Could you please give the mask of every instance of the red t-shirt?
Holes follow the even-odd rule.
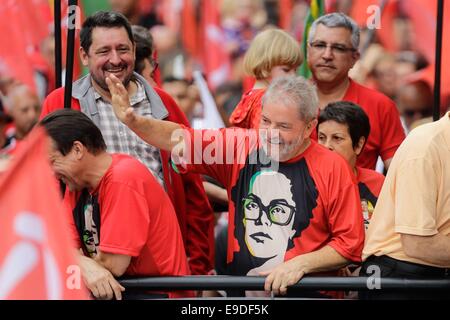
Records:
[[[261,115],[262,105],[261,101],[266,89],[253,89],[243,94],[241,99],[231,115],[229,119],[230,125],[233,126],[243,128],[258,128],[260,120]]]
[[[361,204],[365,228],[367,229],[371,218],[385,179],[384,175],[381,174],[373,170],[357,167],[357,178]]]
[[[302,154],[291,160],[271,167],[264,152],[260,149],[256,131],[233,128],[213,131],[198,131],[190,129],[185,130],[186,143],[189,147],[178,168],[183,171],[193,171],[211,176],[221,182],[227,189],[229,201],[229,221],[227,261],[230,273],[236,275],[245,275],[252,271],[261,271],[271,269],[272,260],[279,263],[299,255],[318,250],[327,245],[331,246],[345,258],[355,262],[360,262],[364,239],[364,229],[356,180],[347,163],[343,158],[312,141],[309,147]]]
[[[405,133],[401,124],[399,113],[394,102],[380,92],[367,88],[350,79],[350,84],[342,101],[350,101],[360,106],[366,113],[369,119],[371,129],[370,134],[363,150],[357,159],[357,166],[370,169],[375,169],[378,156],[385,160],[392,158],[405,137]],[[317,141],[317,132],[314,130],[311,137]]]
[[[82,206],[81,219],[83,219],[83,244],[81,245],[80,234],[77,230],[77,217],[71,215],[73,237],[82,248],[92,254],[98,249],[104,252],[131,256],[131,262],[124,275],[133,276],[180,276],[189,274],[189,269],[181,235],[174,209],[168,196],[146,167],[137,160],[127,155],[119,154],[112,154],[113,159],[112,163],[95,190],[90,193],[91,197],[95,197],[98,203],[99,219],[94,218],[95,206],[94,202],[84,202]],[[66,198],[69,205],[76,211],[74,194],[70,194]],[[180,292],[168,293],[172,297],[185,296],[186,293]]]

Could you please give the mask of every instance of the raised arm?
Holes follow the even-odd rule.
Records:
[[[119,79],[115,75],[111,75],[105,79],[111,94],[111,99],[114,112],[119,120],[127,126],[138,135],[141,139],[157,148],[170,151],[177,145],[182,146],[182,134],[176,134],[176,130],[181,131],[182,127],[178,124],[173,122],[154,119],[149,117],[144,117],[134,113],[133,109],[130,105],[127,91]]]

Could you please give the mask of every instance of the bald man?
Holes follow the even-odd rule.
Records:
[[[5,103],[5,107],[14,122],[15,127],[14,138],[18,140],[24,139],[38,121],[41,107],[40,102],[36,94],[29,89],[26,85],[16,85],[9,92]]]

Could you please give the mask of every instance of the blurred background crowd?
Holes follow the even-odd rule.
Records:
[[[301,42],[310,4],[307,0],[105,0],[93,1],[79,1],[80,20],[98,10],[114,10],[123,13],[133,24],[142,26],[144,34],[149,31],[152,39],[150,68],[154,69],[151,73],[156,85],[161,87],[171,95],[186,114],[194,127],[215,127],[226,126],[230,115],[244,93],[252,87],[254,80],[243,72],[243,57],[251,41],[258,32],[268,28],[281,27]],[[406,0],[325,0],[325,12],[341,11],[355,19],[363,30],[360,44],[361,58],[350,74],[352,78],[387,95],[397,103],[406,131],[418,120],[431,116],[433,100],[436,18],[437,1]],[[18,0],[0,2],[0,22],[3,33],[0,42],[0,90],[3,112],[14,118],[19,137],[31,129],[38,116],[40,103],[55,87],[55,46],[53,26],[53,0]],[[444,14],[441,111],[445,111],[449,105],[450,85],[449,57],[447,53],[450,45],[450,7],[446,6]],[[63,70],[64,74],[68,6],[66,1],[62,1],[62,24]],[[81,68],[76,51],[74,67],[74,80],[87,71]],[[1,137],[0,145],[4,145],[8,134]],[[205,99],[210,91],[215,100]],[[204,77],[207,81],[208,87],[200,80]],[[2,132],[13,126],[9,124]]]

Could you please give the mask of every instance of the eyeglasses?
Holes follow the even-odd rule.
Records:
[[[309,43],[310,47],[315,51],[318,53],[324,53],[329,46],[333,54],[342,55],[346,54],[348,52],[354,52],[358,51],[354,48],[350,47],[346,47],[345,45],[337,44],[328,44],[324,42],[320,41],[316,41],[318,42],[313,42]]]
[[[288,225],[292,219],[293,215],[295,212],[295,207],[288,204],[285,199],[275,199],[270,202],[268,206],[264,206],[261,201],[259,197],[253,194],[250,194],[242,200],[244,208],[245,215],[245,219],[248,220],[255,221],[255,224],[260,225],[262,224],[261,219],[263,213],[265,213],[268,219],[274,224],[282,226]]]

